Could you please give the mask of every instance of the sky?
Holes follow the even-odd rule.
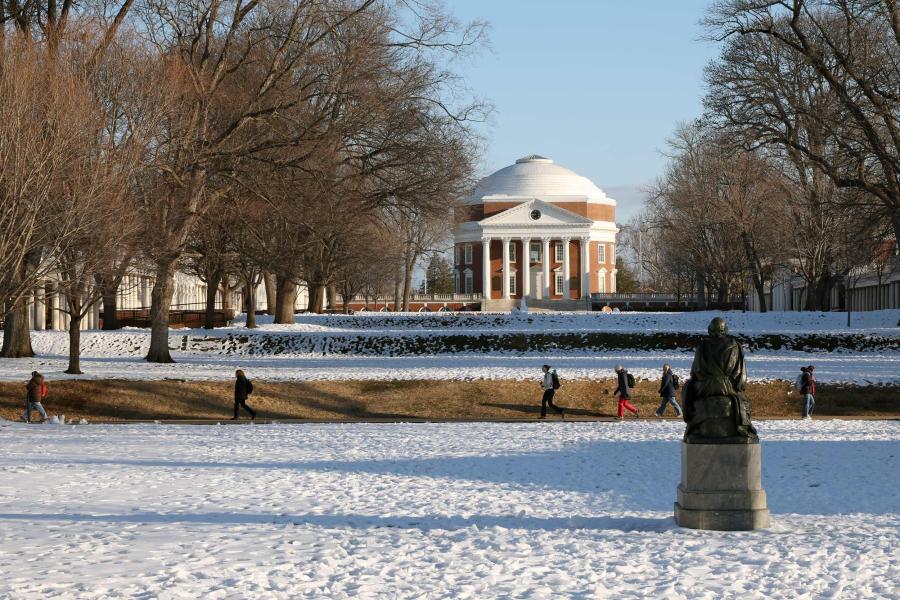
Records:
[[[641,208],[643,188],[663,173],[666,160],[661,152],[677,123],[701,116],[704,66],[718,53],[715,45],[699,39],[703,31],[698,23],[711,0],[446,0],[446,7],[461,20],[481,19],[490,22],[490,48],[456,67],[473,93],[493,103],[495,110],[490,122],[479,128],[487,143],[479,175],[487,175],[530,153],[542,154],[586,177],[619,202],[617,221],[624,222]]]

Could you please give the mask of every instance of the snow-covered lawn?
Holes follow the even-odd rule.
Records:
[[[136,356],[108,357],[84,357],[81,362],[84,377],[98,379],[160,380],[170,378],[193,380],[226,380],[232,378],[236,368],[244,369],[251,378],[274,381],[345,380],[409,380],[534,379],[539,376],[541,365],[550,362],[566,379],[597,379],[614,377],[614,365],[622,363],[638,378],[658,378],[661,365],[667,362],[683,377],[687,378],[693,356],[691,352],[624,352],[618,351],[576,356],[556,354],[504,355],[466,354],[391,357],[311,354],[284,356],[253,356],[199,355],[174,351],[175,364],[150,364]],[[749,378],[754,381],[779,379],[793,381],[802,365],[816,364],[816,377],[820,383],[900,384],[900,350],[892,352],[838,353],[817,353],[761,351],[747,354]],[[25,381],[32,370],[39,370],[51,380],[74,378],[64,373],[67,366],[67,355],[41,355],[33,359],[0,359],[0,380]]]
[[[774,520],[770,531],[730,533],[683,530],[670,517],[679,473],[681,424],[643,421],[620,423],[264,425],[218,426],[5,426],[0,435],[0,598],[646,598],[895,598],[900,596],[900,510],[897,503],[900,466],[900,423],[884,421],[759,422],[763,441],[763,478]]]
[[[149,330],[131,329],[109,332],[84,332],[82,336],[82,369],[89,378],[222,380],[230,378],[236,368],[244,368],[252,378],[271,380],[409,380],[532,379],[543,363],[552,363],[566,378],[591,379],[610,377],[615,364],[622,363],[637,377],[656,378],[663,362],[669,362],[678,373],[688,374],[693,349],[632,351],[614,350],[592,351],[575,348],[527,353],[471,351],[391,356],[358,353],[358,336],[405,337],[411,338],[441,335],[472,336],[500,333],[572,333],[595,331],[627,333],[654,332],[702,332],[713,315],[721,313],[703,312],[699,313],[626,313],[607,315],[601,313],[429,314],[298,315],[294,325],[270,325],[271,317],[260,316],[261,328],[253,332],[239,325],[213,330],[172,330],[170,340],[176,365],[147,364],[143,359],[149,344]],[[748,353],[748,367],[751,380],[794,379],[801,365],[815,363],[819,382],[869,384],[900,383],[900,310],[854,314],[855,327],[847,330],[843,313],[725,313],[735,334],[789,334],[866,335],[885,340],[877,351],[804,352],[787,350],[760,350]],[[33,369],[42,371],[51,381],[66,377],[68,338],[65,332],[47,331],[32,333],[36,359],[0,359],[0,380],[25,380]],[[303,341],[314,338],[316,352],[267,347],[285,335]],[[249,335],[262,336],[262,340],[253,344],[239,341]]]

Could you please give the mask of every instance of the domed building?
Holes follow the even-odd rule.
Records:
[[[509,309],[523,297],[527,303],[544,306],[556,301],[560,306],[584,307],[591,293],[615,292],[615,215],[616,203],[590,180],[539,155],[529,155],[481,180],[460,209],[463,213],[460,224],[454,232],[456,281],[457,293],[483,293],[483,309]]]

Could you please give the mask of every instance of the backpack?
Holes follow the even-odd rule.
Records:
[[[253,386],[252,382],[248,379],[247,380],[247,394],[249,395],[253,393]]]
[[[552,371],[551,370],[552,386],[554,390],[555,390],[560,388],[561,386],[560,381],[558,377],[556,370]]]
[[[798,375],[794,383],[794,387],[799,391],[802,391],[803,385],[803,381],[804,373],[800,373],[802,374]]]
[[[680,385],[680,381],[677,375],[673,373],[672,375],[673,387],[675,390],[679,389]]]
[[[634,376],[630,373],[626,372],[626,380],[628,388],[634,388],[635,386],[635,380]]]

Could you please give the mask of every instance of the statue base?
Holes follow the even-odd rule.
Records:
[[[767,507],[766,495],[761,485],[761,444],[682,444],[682,478],[677,490],[677,500],[674,506],[676,523],[680,526],[695,529],[734,531],[759,529],[770,527],[770,514]]]

